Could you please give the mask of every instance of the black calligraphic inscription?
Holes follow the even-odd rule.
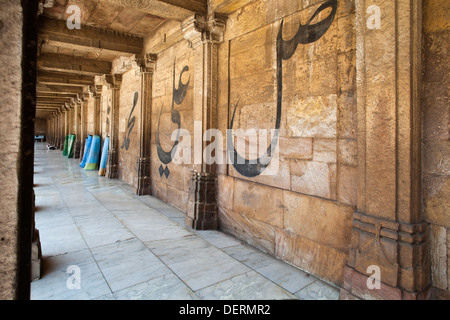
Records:
[[[253,160],[244,159],[237,151],[233,142],[231,130],[229,130],[227,136],[229,155],[235,169],[242,175],[248,177],[255,177],[261,174],[267,168],[271,161],[272,157],[272,152],[276,147],[278,143],[282,107],[283,101],[282,97],[283,87],[283,60],[289,60],[295,52],[299,44],[309,44],[318,40],[327,32],[334,20],[337,10],[337,0],[331,0],[322,4],[304,26],[300,22],[297,34],[291,39],[287,41],[282,38],[284,23],[283,19],[277,37],[276,50],[277,48],[277,111],[275,129],[275,133],[267,150],[261,157]],[[310,24],[322,11],[331,8],[330,14],[324,19],[314,24]],[[235,106],[230,125],[230,128],[233,129],[235,113],[239,103],[238,101]]]
[[[127,127],[125,136],[124,141],[121,147],[121,149],[125,148],[127,150],[129,149],[130,141],[129,137],[134,127],[135,123],[135,116],[131,117],[137,104],[138,100],[138,96],[139,96],[138,92],[135,92],[133,100],[133,106],[130,112],[127,123]]]
[[[181,105],[184,100],[186,96],[190,80],[190,76],[186,84],[182,82],[182,77],[185,72],[189,71],[189,67],[185,66],[182,70],[180,74],[178,84],[178,88],[176,88],[175,81],[176,76],[175,71],[175,63],[174,61],[173,72],[173,91],[172,102],[171,117],[171,121],[178,126],[178,130],[181,126],[181,119],[179,111],[174,109],[175,104]],[[170,151],[164,151],[161,145],[160,140],[159,132],[161,115],[162,113],[163,107],[162,105],[159,117],[157,130],[156,137],[157,153],[159,158],[162,163],[166,165],[172,162],[173,158],[173,155],[176,151],[177,147],[179,143],[179,130],[177,132],[177,136],[175,141]],[[166,178],[169,176],[170,172],[167,167],[163,170],[161,166],[161,168],[160,175],[165,174]]]

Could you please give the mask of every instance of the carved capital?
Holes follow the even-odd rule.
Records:
[[[113,84],[114,84],[113,88],[117,90],[121,88],[120,87],[122,83],[122,74],[114,74],[113,77]]]
[[[136,57],[136,63],[141,73],[153,73],[155,68],[157,55],[148,53],[144,56],[146,57]]]
[[[94,94],[95,92],[95,97],[97,98],[101,96],[103,89],[103,85],[101,84],[99,85],[95,85]]]
[[[221,43],[223,40],[223,35],[225,30],[226,24],[226,16],[215,13],[208,14],[207,16],[196,13],[183,21],[182,24],[182,30],[184,38],[189,42],[192,48],[196,47],[200,44],[205,42],[210,43]]]

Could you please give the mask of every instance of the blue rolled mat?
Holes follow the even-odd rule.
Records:
[[[81,164],[80,162],[80,167],[84,168],[87,160],[87,158],[89,154],[92,141],[92,135],[89,135],[86,139],[86,140],[83,157]]]
[[[106,136],[102,150],[102,152],[100,162],[99,174],[100,176],[104,176],[106,172],[106,167],[108,152],[109,148],[109,144],[110,138]]]
[[[87,158],[86,164],[84,168],[85,172],[86,171],[98,170],[99,160],[101,145],[101,137],[97,135],[95,135],[92,140],[92,142],[89,154]]]

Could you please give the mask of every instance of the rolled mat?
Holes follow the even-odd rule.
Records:
[[[92,142],[92,135],[89,135],[86,139],[84,151],[82,162],[80,163],[80,167],[84,168],[87,160],[88,154],[89,156],[90,149]]]
[[[87,158],[86,164],[84,168],[85,172],[86,171],[98,170],[101,144],[101,137],[97,135],[95,135],[92,140],[92,142],[89,154]]]
[[[68,137],[68,147],[67,154],[68,158],[73,158],[74,154],[74,149],[75,135],[71,134]]]
[[[109,141],[110,141],[109,137],[106,137],[104,143],[102,150],[101,158],[100,160],[99,175],[101,176],[105,176],[106,170],[106,166],[108,153],[109,147]]]
[[[63,152],[63,156],[67,156],[68,154],[68,141],[69,135],[66,135],[65,138]]]

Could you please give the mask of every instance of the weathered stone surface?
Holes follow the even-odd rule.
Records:
[[[17,164],[20,160],[21,112],[21,94],[22,72],[21,64],[22,50],[22,31],[23,23],[22,8],[19,2],[6,1],[1,3],[0,18],[0,44],[2,48],[0,55],[1,62],[4,67],[3,77],[0,81],[0,95],[2,99],[2,116],[0,122],[0,158],[3,164],[0,170],[0,180],[3,186],[2,190],[0,217],[0,258],[2,262],[0,273],[0,299],[15,299],[17,294],[18,256],[18,230],[19,226],[18,215],[18,199],[19,181]]]
[[[313,161],[329,163],[336,163],[337,159],[337,143],[336,139],[314,139],[314,144]]]
[[[287,231],[277,229],[276,236],[276,256],[312,273],[317,276],[332,282],[338,285],[342,285],[343,281],[343,271],[347,258],[347,254],[329,247],[296,235]]]
[[[218,177],[217,188],[218,192],[217,199],[217,204],[218,206],[229,210],[233,210],[234,196],[234,178],[221,174],[219,174]]]
[[[369,276],[364,275],[346,267],[344,279],[345,282],[344,287],[349,288],[351,293],[356,296],[366,300],[402,300],[402,292],[398,288],[392,287],[387,285],[382,282],[379,290],[370,290],[367,285],[367,281],[369,280]]]
[[[280,228],[283,226],[283,195],[281,190],[258,184],[236,179],[234,186],[234,203],[233,210],[250,218],[255,219]],[[266,199],[272,199],[269,201]]]
[[[238,238],[267,252],[273,254],[275,253],[275,233],[276,228],[270,225],[255,219],[251,219],[244,216],[231,210],[224,209],[219,207],[218,209],[220,225],[220,229],[227,233],[235,236]]]
[[[313,96],[302,99],[295,99],[289,104],[287,112],[287,126],[291,135],[297,137],[335,138],[337,134],[337,97],[334,93],[328,96]]]
[[[447,289],[448,285],[447,264],[448,259],[447,254],[447,228],[435,225],[430,225],[430,238],[431,272],[433,284],[435,286],[442,289]]]
[[[357,141],[352,139],[338,139],[337,153],[338,163],[342,165],[347,165],[356,167],[357,165]]]
[[[448,218],[449,213],[450,203],[448,196],[450,189],[450,179],[446,176],[437,176],[426,174],[424,176],[424,191],[423,195],[424,199],[424,209],[427,214],[427,218],[429,222],[448,227],[450,227],[450,222]]]
[[[335,167],[326,163],[312,161],[292,160],[291,163],[291,189],[294,191],[326,198],[334,198],[335,194],[335,190],[333,184],[336,180],[336,174]]]
[[[307,159],[311,160],[313,155],[313,138],[306,138],[284,137],[280,137],[280,155],[288,158],[301,159]]]
[[[335,202],[300,194],[294,192],[284,191],[283,195],[285,211],[284,218],[284,229],[300,236],[314,241],[335,249],[346,252],[350,243],[351,216],[352,218],[353,208],[348,206],[336,204]]]
[[[357,200],[357,168],[343,165],[339,165],[337,168],[337,200],[340,202],[356,206]]]

